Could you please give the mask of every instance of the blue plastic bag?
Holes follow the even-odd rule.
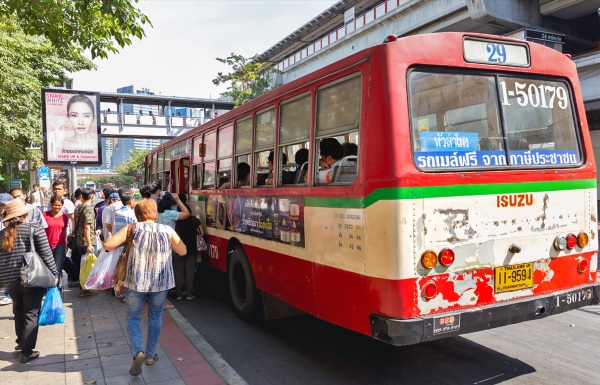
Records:
[[[57,323],[62,324],[64,323],[65,311],[60,293],[56,287],[51,287],[48,291],[44,300],[42,306],[39,316],[38,321],[39,326],[45,326],[52,325]]]

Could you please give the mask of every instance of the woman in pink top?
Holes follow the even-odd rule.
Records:
[[[66,250],[66,239],[68,220],[69,216],[61,211],[63,206],[64,200],[58,196],[53,196],[50,201],[51,210],[43,213],[44,218],[49,226],[45,229],[49,244],[53,254],[57,268],[58,274],[58,285],[59,291],[62,287],[61,279],[62,275],[62,271]]]

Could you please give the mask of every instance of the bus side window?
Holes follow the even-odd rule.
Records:
[[[266,181],[269,177],[269,160],[268,162],[269,154],[273,154],[273,151],[263,151],[256,154],[254,162],[255,166],[255,186],[264,186],[266,183]]]

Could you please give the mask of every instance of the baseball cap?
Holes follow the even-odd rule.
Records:
[[[11,195],[7,193],[1,193],[0,196],[0,203],[5,204],[9,202],[9,201],[13,199],[12,195]]]
[[[113,193],[111,194],[110,194],[109,198],[112,199],[120,199],[119,194],[117,193]]]

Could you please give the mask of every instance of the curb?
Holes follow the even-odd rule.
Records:
[[[246,381],[224,360],[195,328],[183,317],[176,308],[174,309],[166,310],[173,320],[184,334],[204,357],[207,361],[223,379],[228,385],[248,385]]]

